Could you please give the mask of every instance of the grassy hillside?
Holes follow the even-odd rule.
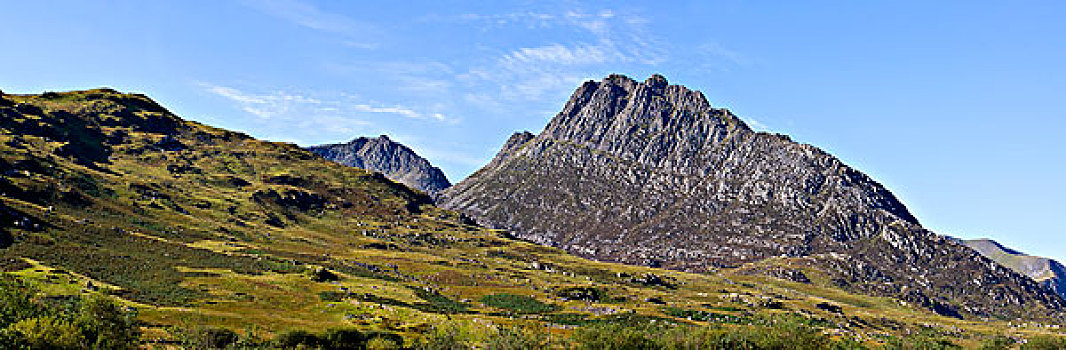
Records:
[[[746,275],[747,268],[696,274],[588,261],[555,249],[510,239],[505,232],[480,228],[456,213],[433,207],[426,196],[376,174],[331,163],[289,144],[273,143],[179,119],[146,97],[104,90],[3,97],[0,106],[0,264],[8,279],[20,280],[37,302],[105,295],[136,312],[142,340],[148,344],[189,344],[218,329],[228,329],[247,339],[294,338],[292,330],[356,329],[364,333],[387,334],[411,347],[426,339],[453,339],[470,344],[498,340],[502,329],[513,326],[545,331],[543,340],[561,348],[580,340],[595,345],[597,331],[620,326],[638,338],[653,327],[709,327],[732,330],[786,323],[809,327],[834,339],[852,339],[874,346],[917,334],[971,346],[1000,335],[1026,337],[1058,331],[1038,323],[945,318],[896,300],[851,294],[830,287]]]

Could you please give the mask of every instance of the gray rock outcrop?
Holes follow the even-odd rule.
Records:
[[[347,143],[313,146],[306,149],[325,158],[344,165],[380,172],[388,178],[401,183],[435,197],[441,191],[452,185],[442,171],[407,147],[390,139],[384,135],[375,138],[359,137]]]

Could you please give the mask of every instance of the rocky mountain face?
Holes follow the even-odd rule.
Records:
[[[1065,297],[1066,297],[1066,267],[1057,261],[1052,259],[1028,255],[1006,247],[995,241],[989,239],[963,240],[962,242],[966,245],[1002,265],[1032,278],[1042,285]]]
[[[344,165],[380,172],[388,178],[424,192],[433,196],[452,185],[442,171],[407,147],[390,139],[384,135],[375,138],[359,137],[347,143],[315,146],[306,149],[325,158]]]
[[[787,136],[755,132],[728,110],[712,107],[702,93],[669,82],[657,74],[642,83],[618,74],[584,83],[540,134],[516,133],[488,165],[441,194],[440,205],[465,212],[483,224],[511,230],[518,238],[554,246],[595,259],[695,271],[744,266],[755,272],[807,283],[825,283],[868,294],[896,297],[950,316],[1012,316],[1031,312],[1052,314],[1063,308],[1063,300],[1022,275],[1006,269],[956,241],[925,230],[901,202],[880,184],[816,147],[791,141]]]

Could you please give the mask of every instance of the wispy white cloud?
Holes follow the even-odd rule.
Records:
[[[594,33],[605,33],[608,29],[608,21],[615,17],[614,11],[610,10],[603,10],[594,14],[571,11],[566,12],[564,18],[574,24]]]
[[[530,30],[551,32],[548,42],[538,45],[529,45],[505,49],[494,57],[474,64],[454,77],[469,90],[482,90],[465,94],[463,100],[487,111],[497,110],[499,106],[520,103],[555,106],[551,101],[562,99],[583,80],[600,78],[602,74],[633,64],[653,66],[666,60],[668,53],[661,41],[647,30],[648,21],[634,13],[623,13],[610,9],[592,11],[562,9],[554,12],[519,12],[493,15],[467,14],[452,20],[466,21],[481,26],[525,25]]]
[[[241,109],[260,118],[267,119],[283,115],[301,106],[312,105],[320,105],[322,101],[306,96],[282,92],[277,92],[270,94],[252,94],[246,93],[234,88],[206,83],[199,84],[207,91],[216,95],[224,97],[238,104]]]
[[[602,46],[597,45],[581,44],[571,47],[564,46],[560,44],[551,44],[551,45],[527,48],[520,48],[500,58],[501,64],[514,68],[543,63],[568,65],[591,64],[605,63],[608,59],[607,54]]]
[[[533,17],[544,27],[569,27],[586,33],[577,37],[591,37],[592,40],[576,40],[566,43],[553,43],[541,46],[517,48],[503,55],[499,60],[504,65],[524,64],[540,64],[587,65],[638,61],[644,63],[653,63],[660,60],[665,53],[658,41],[644,29],[647,21],[636,15],[628,15],[622,16],[611,10],[603,10],[593,13],[570,10],[558,15],[520,13],[507,15],[487,16],[487,18],[526,18]],[[473,16],[467,18],[486,18]]]
[[[448,17],[430,16],[430,19],[447,21],[476,22],[482,26],[492,26],[523,25],[531,29],[554,27],[562,24],[579,26],[594,32],[601,32],[606,29],[608,20],[616,16],[615,12],[611,10],[604,10],[594,13],[589,13],[571,10],[550,13],[538,11],[523,11],[507,13],[493,14],[467,13]]]
[[[459,122],[438,112],[421,112],[409,107],[398,105],[375,105],[359,102],[347,95],[328,99],[281,91],[267,94],[248,93],[232,87],[201,82],[199,84],[205,91],[231,100],[242,110],[263,119],[282,118],[311,118],[336,120],[337,116],[356,117],[368,114],[382,114],[393,115],[411,119],[452,123]],[[365,124],[366,121],[355,120]]]
[[[379,107],[363,104],[355,104],[349,106],[353,111],[370,113],[393,114],[413,119],[430,119],[438,121],[446,122],[452,121],[440,113],[421,113],[406,107],[399,106],[385,107]]]
[[[342,15],[325,11],[309,3],[297,0],[241,0],[242,4],[264,13],[303,27],[329,33],[345,36],[344,44],[350,47],[368,49],[376,48],[378,44],[370,39],[382,33],[377,27],[364,22],[358,21]]]

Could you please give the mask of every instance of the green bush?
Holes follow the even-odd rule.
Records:
[[[19,281],[5,277],[0,279],[0,328],[5,328],[12,324],[24,319],[35,317],[43,313],[43,306],[30,298],[37,292]]]
[[[1015,341],[1009,337],[1001,335],[997,335],[987,339],[983,340],[980,345],[979,349],[984,350],[1001,350],[1012,349]]]
[[[583,328],[578,330],[574,336],[575,348],[581,350],[610,350],[614,349],[623,350],[642,350],[663,349],[650,335],[643,331],[635,328],[616,325],[598,325]]]
[[[546,313],[556,310],[555,306],[543,303],[531,297],[523,295],[507,294],[494,294],[482,297],[481,302],[488,306],[509,310],[518,313],[527,314]]]
[[[79,329],[74,323],[51,316],[24,319],[17,322],[9,327],[18,335],[18,342],[32,349],[54,349],[58,350],[71,349],[85,349],[86,340]]]
[[[337,274],[327,269],[323,268],[317,268],[310,272],[310,277],[312,281],[317,282],[330,282],[337,281],[341,278]]]
[[[428,333],[424,339],[415,345],[414,349],[421,350],[465,350],[473,348],[465,342],[462,336],[460,329],[454,325],[448,325],[441,327],[436,327]]]
[[[1031,338],[1029,338],[1027,342],[1020,347],[1023,350],[1066,349],[1066,338],[1051,336],[1038,336]]]
[[[371,332],[366,334],[366,349],[388,350],[391,349],[401,349],[404,343],[404,338],[397,334],[384,332]]]
[[[369,340],[366,345],[366,349],[371,350],[387,350],[402,349],[403,342],[401,338],[400,342],[393,339],[382,337],[376,337]]]
[[[694,329],[687,327],[676,328],[665,334],[662,338],[663,348],[670,349],[781,349],[811,350],[832,348],[835,344],[830,338],[814,328],[792,323],[785,323],[780,325],[770,326],[748,326],[721,328],[707,327]]]
[[[87,297],[74,297],[61,302],[45,303],[35,299],[36,291],[10,276],[1,276],[0,281],[0,339],[0,344],[20,344],[30,348],[41,349],[131,349],[136,347],[139,337],[138,329],[135,324],[135,314],[124,310],[112,300],[100,295],[94,295]]]
[[[130,349],[135,348],[140,335],[135,323],[137,318],[134,313],[124,311],[112,300],[100,295],[94,295],[82,300],[75,323],[81,328],[86,339],[97,349]]]
[[[357,330],[353,329],[329,329],[322,336],[322,342],[325,348],[330,349],[363,349],[367,340],[365,335]]]
[[[486,341],[483,348],[487,350],[517,350],[543,348],[548,347],[548,338],[547,333],[544,329],[539,328],[499,327]]]
[[[197,327],[185,334],[182,342],[185,346],[196,349],[224,349],[237,343],[239,339],[238,335],[233,331],[225,328],[209,327]]]
[[[303,346],[307,348],[318,348],[324,346],[322,339],[316,335],[305,330],[290,330],[281,333],[276,336],[273,342],[273,345],[278,348],[291,349]]]
[[[421,288],[411,288],[412,291],[420,298],[426,301],[425,303],[417,303],[410,306],[414,308],[426,312],[451,314],[458,313],[468,313],[467,304],[457,302],[447,297],[436,292],[428,291]]]
[[[303,330],[291,330],[283,332],[277,335],[271,345],[275,348],[290,349],[302,348],[332,350],[364,349],[372,347],[384,349],[399,348],[403,343],[403,338],[396,334],[384,332],[376,332],[364,333],[358,330],[349,328],[337,328],[328,330],[319,335]]]

